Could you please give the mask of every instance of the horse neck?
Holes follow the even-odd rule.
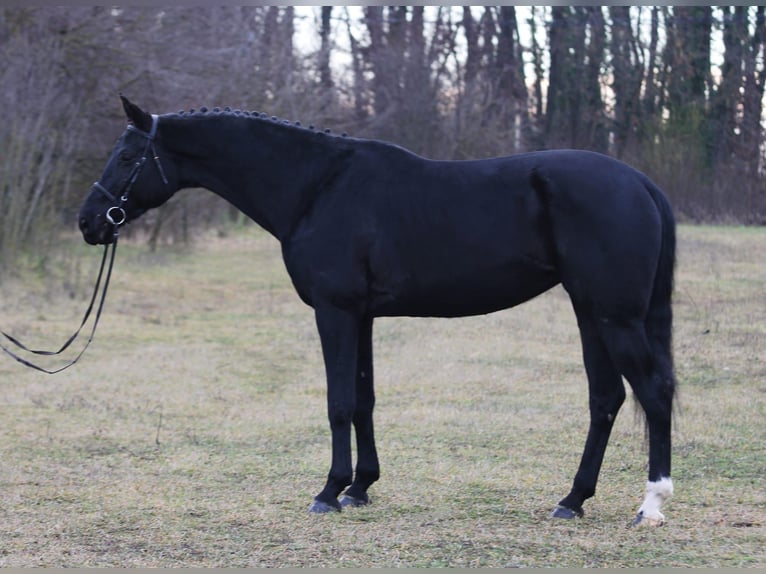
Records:
[[[235,116],[221,116],[164,119],[160,125],[162,141],[177,163],[179,172],[179,188],[203,187],[224,198],[280,240],[284,239],[310,205],[325,183],[340,171],[350,148],[337,138],[305,129],[280,124],[270,120]]]

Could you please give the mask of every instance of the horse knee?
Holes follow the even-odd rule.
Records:
[[[331,429],[339,429],[350,426],[351,423],[354,417],[354,410],[353,406],[344,404],[330,404],[328,411],[328,416]]]

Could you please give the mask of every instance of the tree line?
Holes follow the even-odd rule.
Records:
[[[766,51],[764,6],[628,7],[624,6],[478,7],[369,6],[365,7],[217,6],[213,7],[0,7],[1,82],[6,116],[0,128],[0,265],[8,265],[19,248],[55,230],[74,230],[77,207],[101,168],[125,121],[116,95],[121,91],[150,111],[161,113],[208,105],[257,110],[355,135],[390,140],[431,158],[464,159],[559,147],[587,148],[616,156],[646,172],[669,194],[680,220],[765,223],[763,106]],[[216,225],[239,216],[209,194],[189,193],[131,228],[153,241],[181,241],[199,226]]]

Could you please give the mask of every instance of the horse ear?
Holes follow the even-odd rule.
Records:
[[[151,115],[143,111],[136,105],[131,102],[124,96],[121,93],[120,96],[123,106],[125,112],[129,121],[137,128],[148,133],[151,129],[152,125],[152,119]]]

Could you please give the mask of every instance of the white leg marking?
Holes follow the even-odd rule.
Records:
[[[665,517],[660,511],[661,505],[673,495],[673,481],[668,477],[664,477],[657,481],[647,481],[646,495],[644,501],[639,510],[634,525],[661,526],[665,521]]]

